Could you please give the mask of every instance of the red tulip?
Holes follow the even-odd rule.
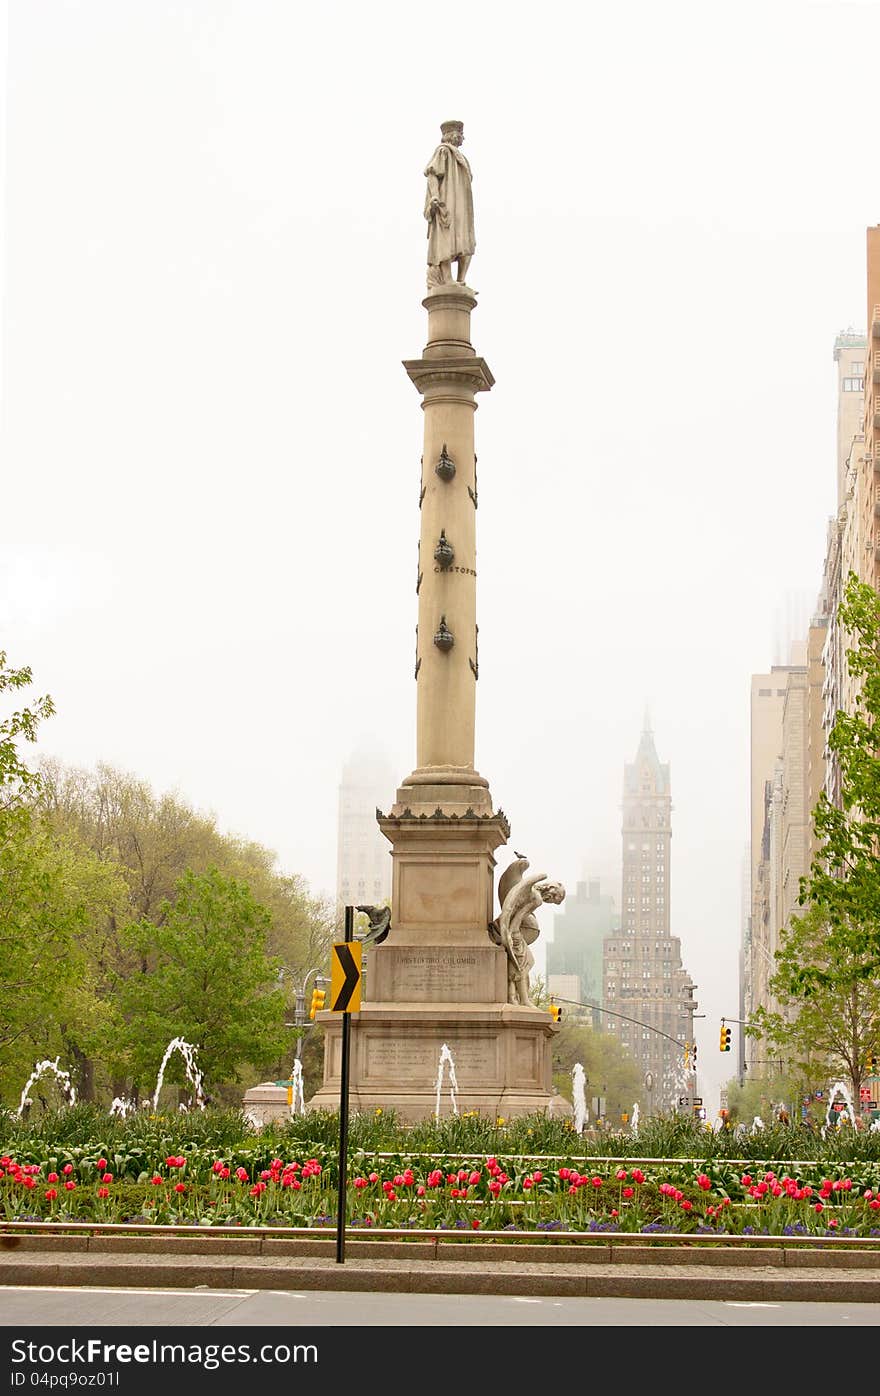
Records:
[[[184,1193],[186,1190],[186,1185],[182,1182],[178,1182],[175,1186],[175,1191],[178,1193]]]
[[[54,1201],[57,1197],[57,1190],[54,1188],[48,1188],[45,1193],[46,1200],[50,1201]]]
[[[97,1194],[98,1198],[105,1198],[109,1196],[109,1188],[105,1187],[99,1187],[97,1190]]]

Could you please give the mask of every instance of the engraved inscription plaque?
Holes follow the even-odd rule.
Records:
[[[409,1036],[402,1038],[367,1036],[363,1044],[364,1078],[366,1082],[391,1078],[399,1087],[408,1084],[422,1088],[435,1083],[438,1070],[441,1040],[421,1036]],[[498,1051],[496,1038],[485,1036],[448,1043],[452,1054],[459,1086],[466,1084],[483,1084],[498,1077]]]

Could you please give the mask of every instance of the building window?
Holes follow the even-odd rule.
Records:
[[[860,377],[847,377],[842,380],[843,392],[862,392],[864,389],[864,378]]]
[[[772,696],[772,690],[769,688],[762,688],[758,690],[758,697],[768,697]]]

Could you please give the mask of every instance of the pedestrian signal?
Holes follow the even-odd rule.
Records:
[[[731,1050],[731,1029],[723,1024],[720,1031],[720,1040],[719,1047],[721,1052],[727,1052]]]
[[[316,1014],[324,1009],[326,996],[326,991],[321,989],[313,989],[309,1015],[310,1019],[315,1020]]]

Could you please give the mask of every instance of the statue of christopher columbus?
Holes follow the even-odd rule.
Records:
[[[463,139],[463,122],[448,121],[441,124],[441,140],[424,172],[427,180],[424,215],[428,223],[427,282],[429,290],[452,281],[451,263],[457,262],[456,281],[465,285],[468,267],[475,249],[475,240],[471,169],[467,159],[460,150]]]

